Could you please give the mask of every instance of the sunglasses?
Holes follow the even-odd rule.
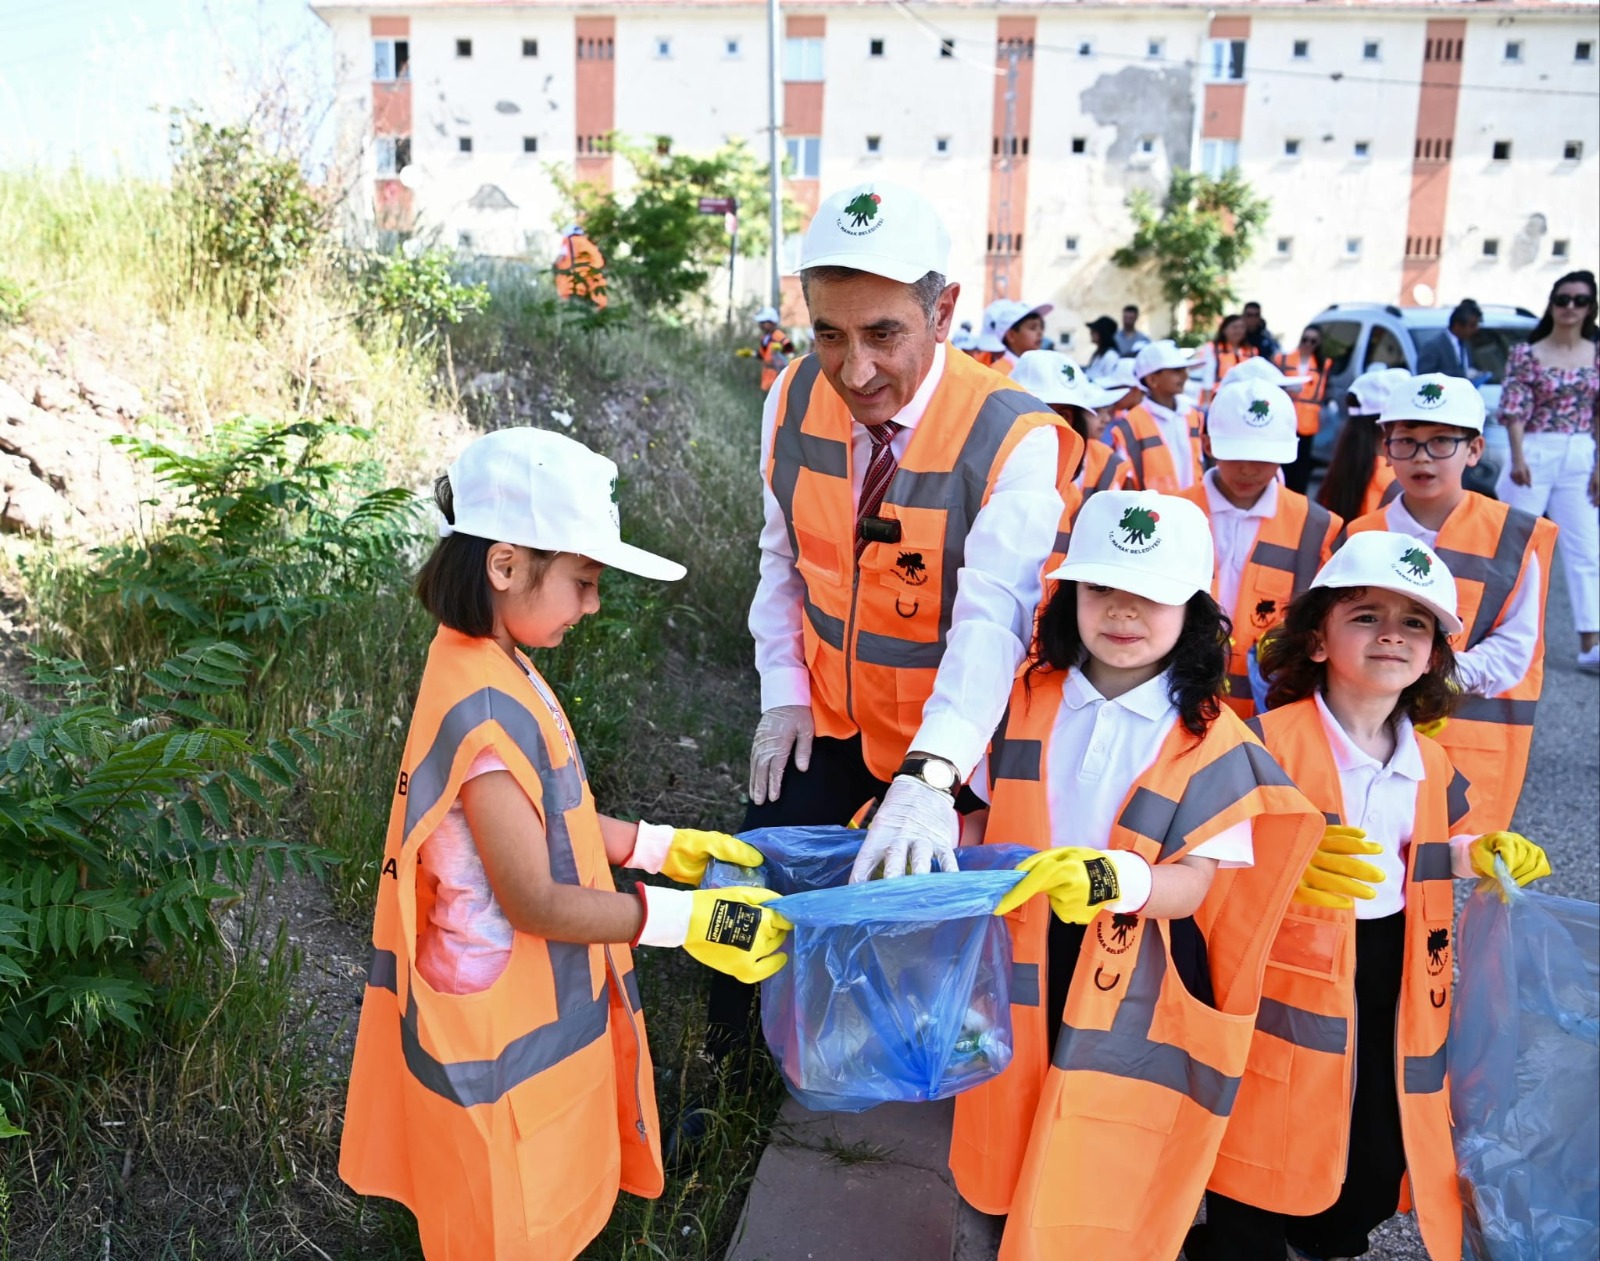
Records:
[[[1551,299],[1552,306],[1561,308],[1574,307],[1581,310],[1589,307],[1595,303],[1595,295],[1587,294],[1556,294]]]

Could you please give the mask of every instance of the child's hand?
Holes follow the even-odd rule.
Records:
[[[1048,894],[1054,914],[1065,923],[1090,924],[1105,905],[1118,900],[1121,890],[1114,863],[1105,852],[1087,847],[1060,847],[1033,854],[1018,865],[1017,870],[1027,873],[1001,901],[995,913],[1004,915],[1040,893]]]
[[[787,955],[772,953],[780,948],[793,925],[778,913],[762,905],[780,896],[775,891],[750,887],[685,891],[642,885],[638,887],[646,903],[646,920],[639,939],[643,946],[680,946],[703,964],[747,983],[755,983],[777,973],[787,961]]]
[[[727,833],[689,829],[674,829],[660,872],[676,882],[689,885],[699,885],[710,861],[714,859],[749,868],[760,866],[764,857],[752,846]]]
[[[1511,876],[1519,887],[1553,873],[1545,851],[1538,845],[1517,833],[1498,831],[1481,835],[1471,847],[1470,853],[1473,870],[1483,877],[1491,879],[1496,878],[1494,859],[1498,855],[1505,863]]]
[[[1325,829],[1324,835],[1291,900],[1301,905],[1337,908],[1353,908],[1355,898],[1370,900],[1377,896],[1372,886],[1387,879],[1380,869],[1351,856],[1359,854],[1373,855],[1382,852],[1382,845],[1367,840],[1363,829],[1332,824]]]

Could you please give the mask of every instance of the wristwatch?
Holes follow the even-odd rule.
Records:
[[[896,776],[907,776],[919,780],[930,787],[955,797],[959,786],[957,770],[954,764],[941,757],[917,754],[906,758],[896,772]]]

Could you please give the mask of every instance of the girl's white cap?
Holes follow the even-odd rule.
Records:
[[[1140,379],[1135,371],[1135,358],[1131,356],[1120,357],[1114,366],[1097,379],[1097,384],[1104,388],[1117,390],[1120,396],[1130,390],[1142,388]]]
[[[1414,536],[1384,531],[1363,531],[1350,535],[1342,546],[1320,570],[1310,585],[1314,588],[1377,588],[1404,594],[1432,611],[1447,634],[1458,634],[1464,626],[1457,613],[1456,583],[1448,567],[1431,548]]]
[[[1213,578],[1214,554],[1211,530],[1204,512],[1189,500],[1148,491],[1102,491],[1085,501],[1073,527],[1065,562],[1046,577],[1106,586],[1133,593],[1163,605],[1183,605],[1199,591],[1209,590]]]
[[[1012,370],[1010,378],[1013,385],[1047,404],[1065,404],[1092,410],[1106,406],[1122,397],[1126,390],[1104,390],[1089,379],[1083,368],[1061,353],[1047,350],[1034,350],[1023,353]]]
[[[1388,398],[1396,391],[1402,389],[1411,379],[1412,374],[1404,368],[1372,368],[1352,380],[1346,393],[1355,398],[1357,404],[1349,409],[1351,414],[1374,418],[1381,416]]]
[[[487,433],[466,446],[449,470],[455,525],[441,524],[440,537],[458,533],[545,550],[575,553],[610,567],[649,578],[671,581],[684,577],[684,566],[621,541],[619,509],[613,499],[617,474],[616,464],[575,440],[552,431],[518,426]]]

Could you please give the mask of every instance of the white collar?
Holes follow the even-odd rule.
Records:
[[[1126,693],[1109,701],[1098,691],[1082,669],[1072,669],[1063,688],[1063,701],[1073,711],[1099,703],[1115,705],[1151,721],[1160,720],[1174,709],[1168,694],[1169,671],[1165,671]]]
[[[1410,719],[1402,715],[1395,725],[1396,746],[1386,766],[1355,745],[1325,702],[1319,690],[1315,695],[1316,704],[1329,738],[1330,750],[1339,773],[1361,770],[1388,771],[1415,782],[1422,782],[1426,773],[1419,748]]]
[[[1178,399],[1179,406],[1186,409],[1182,410],[1164,407],[1147,394],[1143,403],[1156,420],[1171,423],[1182,421],[1187,425],[1187,411],[1182,395]]]
[[[941,380],[946,364],[946,345],[941,342],[936,344],[934,358],[927,374],[911,399],[900,412],[891,418],[891,422],[905,429],[914,429],[920,422]]]
[[[1008,348],[1003,351],[1003,362],[1009,365],[1014,366],[1020,361],[1018,356],[1012,352]]]
[[[1270,518],[1276,515],[1278,504],[1278,480],[1272,481],[1254,504],[1247,509],[1240,508],[1229,501],[1216,481],[1217,470],[1213,468],[1206,472],[1203,479],[1211,515],[1239,515],[1249,518]]]

